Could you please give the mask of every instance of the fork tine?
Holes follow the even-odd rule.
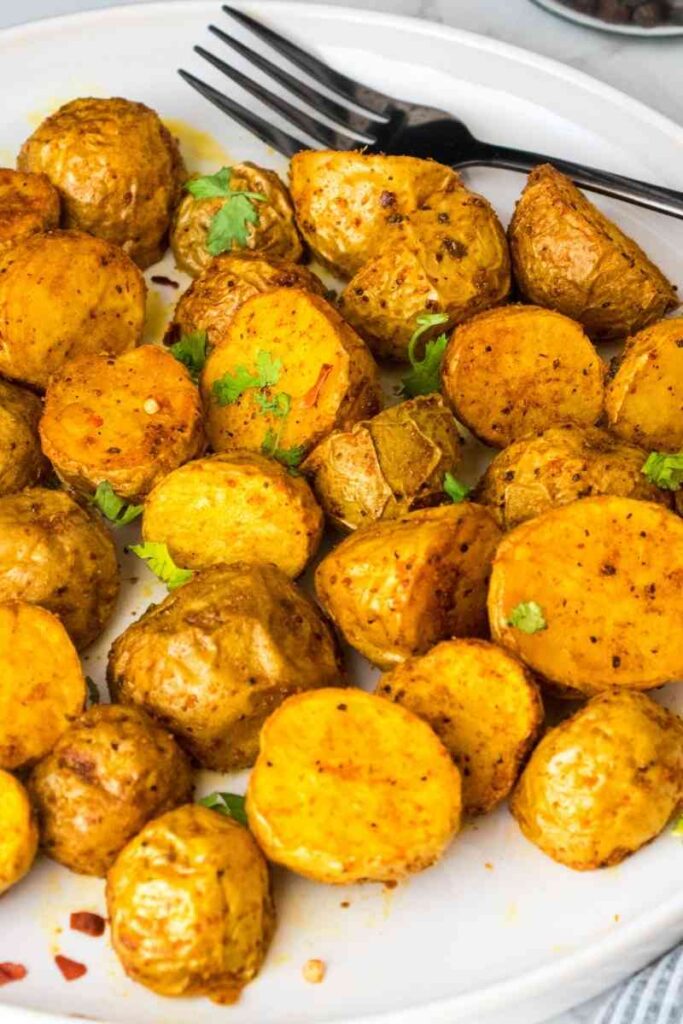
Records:
[[[182,69],[178,69],[178,73],[190,86],[249,131],[253,133],[265,143],[287,157],[292,157],[295,153],[308,148],[304,143],[276,127],[268,123],[260,117],[234,101],[192,74]]]

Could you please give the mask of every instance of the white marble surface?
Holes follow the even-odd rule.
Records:
[[[524,47],[567,63],[592,75],[635,97],[677,121],[682,117],[681,97],[683,93],[683,39],[636,39],[583,28],[559,19],[534,5],[530,0],[318,0],[327,4],[344,3],[349,6],[423,17],[473,31]],[[0,28],[29,20],[124,2],[145,2],[145,0],[22,0],[21,4],[9,0],[0,0]],[[593,1024],[605,997],[601,997],[552,1020],[546,1024]]]

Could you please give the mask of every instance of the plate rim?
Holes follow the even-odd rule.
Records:
[[[560,0],[532,0],[536,5],[545,10],[575,24],[609,34],[618,34],[637,38],[654,39],[670,39],[683,35],[683,25],[666,24],[648,28],[631,24],[622,24],[606,22],[594,16],[567,8]]]

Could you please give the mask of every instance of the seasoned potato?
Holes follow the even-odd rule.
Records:
[[[18,160],[20,170],[45,173],[59,192],[63,202],[65,225],[96,235],[119,246],[143,269],[160,259],[164,252],[171,215],[178,199],[185,171],[177,143],[153,110],[143,104],[120,98],[89,98],[76,99],[64,105],[42,122],[22,147]]]
[[[42,406],[40,399],[31,392],[0,379],[0,496],[37,484],[47,469],[47,463],[41,450],[38,429]]]
[[[83,508],[64,492],[40,488],[32,488],[0,498],[0,601],[23,600],[40,605],[57,615],[78,648],[84,648],[99,635],[112,614],[119,589],[119,576],[115,547],[110,534],[97,515]]]
[[[77,873],[104,876],[125,844],[152,818],[192,799],[193,779],[190,763],[171,735],[138,708],[104,705],[91,708],[63,734],[52,751],[32,772],[28,786],[40,823],[41,846],[49,856]]]
[[[505,537],[496,551],[488,598],[490,624],[494,638],[522,658],[525,663],[557,686],[590,695],[612,686],[648,689],[683,677],[683,645],[672,640],[683,631],[683,521],[660,505],[619,497],[605,496],[584,499],[550,511],[521,525]]]
[[[529,301],[567,315],[582,324],[592,339],[603,340],[627,336],[654,322],[678,305],[675,289],[635,242],[625,234],[582,194],[570,180],[548,164],[534,168],[518,203],[508,230],[515,279],[524,297]]]
[[[229,184],[230,191],[246,191],[265,198],[250,200],[251,210],[256,216],[255,223],[248,223],[246,249],[268,256],[296,262],[301,259],[304,251],[297,227],[291,200],[285,185],[274,171],[259,167],[250,161],[232,166]],[[213,257],[223,250],[213,245],[209,238],[210,229],[214,218],[226,203],[226,197],[196,198],[187,191],[177,208],[171,232],[171,244],[176,262],[181,269],[194,276],[206,269]],[[239,246],[234,242],[231,247],[238,250]],[[189,181],[199,177],[195,174]]]
[[[188,805],[169,812],[151,822],[123,849],[107,878],[107,901],[113,945],[126,973],[137,982],[164,996],[206,996],[218,1003],[234,1003],[243,987],[258,974],[274,930],[275,918],[266,863],[249,831],[230,819],[201,806]]]
[[[73,231],[57,231],[29,236],[0,256],[0,373],[10,378],[44,389],[51,375],[76,356],[104,352],[115,355],[134,347],[141,337],[145,312],[145,282],[136,266],[121,250],[105,241]]]
[[[374,523],[352,534],[324,558],[317,569],[315,583],[319,601],[352,646],[378,666],[388,668],[415,654],[422,654],[440,640],[453,636],[477,636],[487,633],[486,594],[492,558],[501,533],[489,511],[475,504],[464,503],[411,512],[392,521]]]
[[[455,421],[439,394],[418,397],[385,410],[370,420],[359,422],[348,431],[335,431],[320,442],[301,467],[311,478],[317,496],[327,515],[335,525],[350,530],[377,520],[394,519],[414,509],[441,503],[445,498],[443,488],[445,472],[454,472],[460,462],[462,440]]]
[[[36,853],[38,841],[38,832],[28,795],[20,781],[7,772],[0,770],[0,895],[21,879],[29,871]]]
[[[116,640],[110,652],[108,676],[113,699],[140,705],[170,728],[201,765],[221,772],[249,766],[256,756],[259,730],[269,713],[289,695],[310,688],[344,683],[343,668],[333,633],[312,602],[276,566],[238,563],[207,568],[143,615]]]
[[[60,206],[59,194],[44,174],[28,174],[8,168],[0,168],[0,256],[17,242],[33,234],[50,230],[59,226]]]
[[[422,657],[409,659],[382,676],[377,685],[377,694],[396,702],[426,721],[433,729],[453,758],[461,773],[463,809],[468,816],[487,813],[509,794],[522,766],[538,735],[543,721],[543,707],[536,684],[530,674],[517,659],[493,644],[477,639],[455,639],[441,642]]]
[[[330,304],[320,297],[300,289],[281,288],[253,297],[238,308],[218,347],[211,352],[202,374],[202,392],[205,404],[207,433],[212,447],[217,451],[239,447],[271,452],[275,446],[284,451],[294,450],[300,458],[332,429],[343,428],[380,410],[381,402],[378,369],[364,344]],[[234,401],[225,391],[225,384],[244,377],[244,370],[256,383],[245,388]],[[259,362],[263,358],[269,363],[268,386],[259,387]]]
[[[674,452],[683,449],[683,317],[663,321],[643,330],[629,340],[616,374],[608,385],[606,395],[606,410],[610,429],[623,438],[648,449]]]
[[[642,449],[627,443],[597,427],[580,427],[570,422],[565,422],[519,439],[500,452],[489,465],[475,493],[477,501],[494,509],[503,528],[509,529],[548,510],[587,496],[613,495],[670,504],[670,494],[649,482],[641,471],[647,456]]]
[[[549,732],[534,751],[514,794],[510,808],[525,836],[553,859],[575,870],[589,870],[614,865],[659,835],[683,798],[683,720],[644,694],[615,689],[596,696],[571,717]]]
[[[394,881],[424,869],[438,860],[459,828],[462,792],[459,773],[442,743],[425,723],[404,708],[359,690],[328,688],[291,697],[266,721],[261,734],[259,755],[249,781],[247,803],[248,823],[264,853],[271,860],[317,881],[338,884],[362,881]]]
[[[487,311],[458,327],[449,340],[442,367],[443,389],[457,416],[484,442],[496,447],[503,447],[532,430],[542,430],[555,423],[570,419],[582,426],[592,426],[602,413],[606,367],[579,325],[558,313],[536,307],[517,305]]]
[[[256,453],[236,451],[216,455],[188,463],[163,478],[152,491],[145,503],[142,527],[143,539],[166,543],[175,563],[185,568],[201,569],[214,564],[244,561],[257,561],[275,564],[290,577],[298,576],[317,549],[323,531],[323,515],[307,483],[300,477],[294,477],[276,461]]]
[[[201,403],[198,391],[185,368],[169,353],[154,345],[145,345],[117,357],[83,356],[74,360],[50,381],[40,431],[43,449],[62,480],[75,490],[86,495],[94,492],[100,482],[107,481],[121,498],[136,500],[146,495],[156,482],[176,467],[199,454],[204,444]]]

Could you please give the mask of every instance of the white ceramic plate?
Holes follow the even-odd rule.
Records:
[[[607,32],[634,36],[653,37],[667,37],[683,35],[683,25],[663,24],[648,28],[631,23],[623,24],[608,22],[600,18],[579,12],[570,8],[560,0],[532,0],[539,6],[566,19],[585,26]]]
[[[0,989],[1,1024],[25,1024],[32,1020],[64,1022],[73,1015],[129,1024],[216,1024],[324,1024],[330,1022],[425,1024],[532,1024],[601,990],[655,956],[683,935],[682,841],[668,834],[617,869],[580,875],[554,864],[522,838],[505,808],[465,831],[441,864],[390,892],[374,885],[340,890],[275,872],[280,928],[262,974],[233,1009],[218,1008],[205,1001],[163,1001],[126,980],[105,939],[90,939],[68,930],[70,910],[104,910],[103,887],[100,880],[78,877],[45,860],[0,903],[0,960],[19,960],[30,968],[26,980]],[[390,92],[458,111],[481,137],[556,154],[683,188],[683,132],[672,123],[601,84],[557,64],[483,38],[420,21],[296,3],[252,3],[246,8],[289,33],[351,74]],[[249,158],[282,168],[282,161],[229,122],[182,83],[174,69],[183,65],[218,82],[212,70],[190,52],[194,42],[216,45],[204,26],[223,17],[217,4],[177,2],[115,9],[15,28],[0,35],[0,163],[11,163],[22,140],[45,113],[69,98],[83,94],[122,95],[149,103],[178,128],[190,165],[211,170],[225,160]],[[673,278],[682,283],[683,223],[605,201],[603,207],[635,235]],[[101,684],[105,654],[112,639],[157,593],[147,571],[123,557],[124,591],[117,620],[87,658],[86,670]],[[481,170],[467,175],[472,184],[491,198],[506,221],[524,180],[518,174]],[[152,285],[148,336],[158,337],[175,293]],[[55,967],[53,955],[60,951],[88,965],[86,977],[67,985]],[[302,980],[301,965],[312,956],[329,964],[325,983],[313,987]],[[660,698],[683,706],[671,686]],[[181,280],[168,259],[159,270]],[[230,788],[243,788],[243,777],[222,781]],[[205,776],[201,790],[213,789],[218,779]],[[372,674],[365,668],[358,679],[369,683]]]

